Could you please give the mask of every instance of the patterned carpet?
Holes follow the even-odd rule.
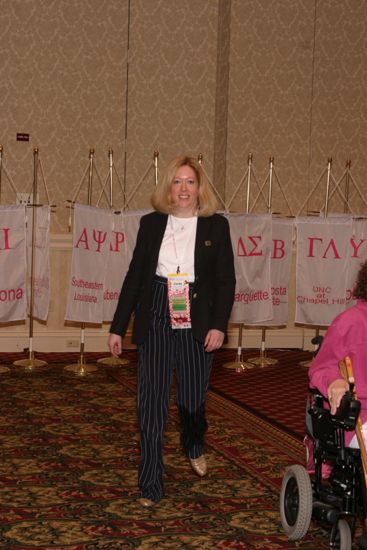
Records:
[[[111,368],[99,364],[97,371],[85,376],[77,376],[65,370],[64,366],[78,358],[59,354],[38,357],[48,360],[48,366],[28,370],[10,365],[19,355],[0,355],[0,362],[11,367],[10,372],[1,375],[0,420],[1,459],[0,470],[0,549],[9,550],[63,549],[80,550],[122,549],[243,548],[262,550],[306,548],[312,550],[327,548],[329,533],[318,526],[312,525],[305,539],[297,543],[288,542],[281,528],[278,509],[279,488],[285,467],[295,462],[303,462],[304,455],[300,438],[279,427],[281,420],[267,421],[268,405],[254,402],[240,404],[238,393],[226,397],[229,381],[246,386],[248,395],[265,391],[261,384],[252,386],[256,371],[273,385],[272,367],[264,368],[241,374],[225,369],[221,386],[219,362],[225,357],[219,353],[213,375],[213,385],[207,400],[207,414],[210,427],[207,436],[208,477],[200,479],[193,473],[180,449],[176,407],[173,400],[165,439],[166,497],[159,505],[148,511],[140,508],[135,501],[139,452],[135,406],[135,351],[127,354],[132,362],[127,366]],[[296,432],[301,429],[298,420],[290,430]],[[88,363],[98,356],[88,354]]]
[[[221,350],[216,354],[214,367],[211,378],[210,390],[226,398],[293,436],[302,440],[305,432],[305,418],[306,400],[308,385],[308,369],[301,363],[310,361],[312,356],[311,352],[294,349],[273,349],[268,352],[265,360],[276,360],[277,363],[247,370],[238,373],[235,369],[224,366],[236,362],[236,353],[232,350]],[[246,350],[243,354],[243,361],[247,362],[251,358],[258,358],[259,354],[257,350]]]

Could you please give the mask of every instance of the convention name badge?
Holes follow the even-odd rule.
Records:
[[[187,280],[188,274],[184,273],[179,273],[177,274],[170,274],[167,276],[168,284],[168,293],[169,309],[171,324],[172,329],[182,329],[191,328],[190,306],[189,299],[189,284]]]

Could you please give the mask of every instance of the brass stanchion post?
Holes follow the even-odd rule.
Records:
[[[79,362],[74,364],[67,365],[64,369],[65,370],[72,372],[79,376],[84,376],[88,374],[97,370],[96,366],[92,364],[86,364],[84,355],[85,341],[85,323],[82,323],[80,331],[80,351]],[[90,149],[89,158],[89,167],[88,190],[88,205],[91,206],[92,198],[92,185],[93,177],[94,155],[94,149]]]
[[[242,349],[242,345],[243,323],[239,323],[238,341],[238,345],[236,357],[233,362],[228,362],[223,365],[226,368],[234,369],[237,372],[242,372],[249,369],[253,368],[255,366],[253,364],[243,360]],[[247,184],[247,186],[246,212],[249,213],[250,186],[251,188],[251,177],[252,153],[249,153],[248,158]]]
[[[98,363],[110,366],[111,367],[119,366],[128,364],[130,363],[129,359],[117,357],[110,355],[112,356],[102,358],[97,360]],[[113,208],[113,150],[110,148],[108,153],[109,159],[109,170],[110,192],[110,208]]]
[[[247,360],[254,365],[262,367],[277,364],[279,360],[269,357],[266,356],[266,348],[265,344],[266,336],[266,328],[262,327],[260,355],[258,357],[250,358]]]
[[[261,341],[260,354],[258,357],[250,358],[248,359],[250,363],[264,367],[269,365],[273,365],[278,363],[278,359],[271,358],[266,356],[266,327],[264,326],[261,333]],[[272,212],[272,179],[273,173],[274,157],[270,157],[269,162],[269,186],[267,208],[267,212],[270,213]]]
[[[327,161],[327,176],[325,196],[324,211],[324,217],[326,218],[328,214],[330,187],[331,170],[332,162],[331,156]],[[319,346],[319,337],[320,327],[316,327],[315,332],[315,336],[312,340],[316,343],[314,345],[315,353]],[[312,361],[312,359],[300,362],[300,366],[309,367]]]
[[[32,194],[33,192],[33,198],[31,206],[32,210],[32,228],[31,251],[30,287],[29,325],[29,355],[28,359],[14,361],[13,365],[25,367],[25,370],[31,371],[35,368],[47,365],[46,361],[35,359],[33,348],[33,327],[34,287],[35,252],[36,232],[36,225],[37,219],[36,215],[37,203],[36,205],[37,196],[38,159],[38,155],[39,151],[37,147],[34,150],[34,172]]]
[[[1,203],[1,199],[2,181],[2,171],[3,153],[3,147],[4,146],[0,145],[0,205]],[[10,372],[9,371],[10,369],[9,368],[2,365],[0,365],[0,373]]]
[[[238,345],[236,357],[234,361],[225,363],[222,365],[226,368],[233,369],[237,372],[242,372],[246,370],[254,368],[253,364],[243,360],[242,349],[242,337],[243,327],[242,322],[239,326]]]

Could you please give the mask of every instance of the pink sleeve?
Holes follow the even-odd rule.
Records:
[[[309,376],[310,386],[319,390],[323,395],[327,397],[327,391],[331,382],[341,377],[339,369],[339,363],[348,353],[348,346],[339,330],[339,324],[337,319],[329,328],[325,336],[318,353],[311,365],[309,369]]]

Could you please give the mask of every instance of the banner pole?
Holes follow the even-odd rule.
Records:
[[[97,370],[96,366],[92,364],[85,364],[85,323],[83,322],[80,329],[80,349],[79,362],[74,364],[67,365],[64,369],[65,370],[72,372],[79,376],[84,376],[88,374]],[[94,149],[91,148],[89,154],[88,186],[87,193],[88,205],[91,206],[92,200],[93,179],[94,159]]]
[[[242,346],[243,336],[243,323],[238,323],[238,341],[237,354],[235,360],[231,362],[223,363],[225,368],[233,369],[238,373],[254,368],[254,364],[243,360]],[[249,152],[248,159],[247,181],[246,200],[246,213],[249,214],[249,207],[251,184],[251,172],[253,155]]]
[[[154,151],[154,164],[155,182],[155,186],[159,185],[158,184],[158,161],[159,153],[158,151]]]
[[[112,367],[126,365],[130,363],[129,359],[117,357],[110,355],[111,356],[101,358],[97,360],[97,363],[103,364]],[[109,174],[110,182],[109,180],[110,186],[110,203],[109,205],[112,210],[114,208],[113,195],[113,150],[110,148],[108,153],[109,159]]]
[[[277,364],[279,360],[266,356],[266,328],[264,325],[261,329],[261,340],[260,355],[257,357],[247,359],[255,365],[262,367]],[[268,192],[267,211],[268,215],[272,213],[272,181],[273,177],[274,157],[270,157],[269,162],[269,185]]]
[[[326,187],[325,198],[324,217],[327,217],[328,213],[329,200],[330,190],[330,178],[331,172],[332,158],[328,158],[327,173],[327,178]]]
[[[4,146],[0,145],[0,203],[1,205],[1,200],[2,182],[2,175],[3,155],[3,147]],[[3,365],[0,365],[0,374],[5,373],[10,371],[11,370],[7,367]]]
[[[332,163],[332,159],[330,156],[327,161],[327,177],[325,195],[324,218],[326,218],[328,214],[329,201],[330,185],[331,169]],[[314,345],[314,355],[316,354],[321,344],[322,339],[320,337],[320,328],[318,325],[315,329],[315,336],[311,341]],[[301,361],[300,366],[308,368],[312,364],[312,359],[309,360]]]
[[[345,195],[344,206],[344,213],[347,213],[349,210],[349,197],[350,179],[350,175],[351,161],[349,158],[346,162],[345,186],[344,197]]]
[[[32,209],[32,227],[31,250],[30,284],[29,322],[29,359],[18,360],[13,363],[15,365],[25,367],[26,371],[31,371],[36,367],[47,365],[46,361],[35,359],[33,347],[33,323],[34,319],[33,315],[34,305],[34,282],[35,260],[35,252],[37,224],[37,219],[36,210],[38,205],[37,202],[38,164],[39,166],[39,152],[38,148],[34,148],[34,169],[32,193],[33,194],[31,207]]]

